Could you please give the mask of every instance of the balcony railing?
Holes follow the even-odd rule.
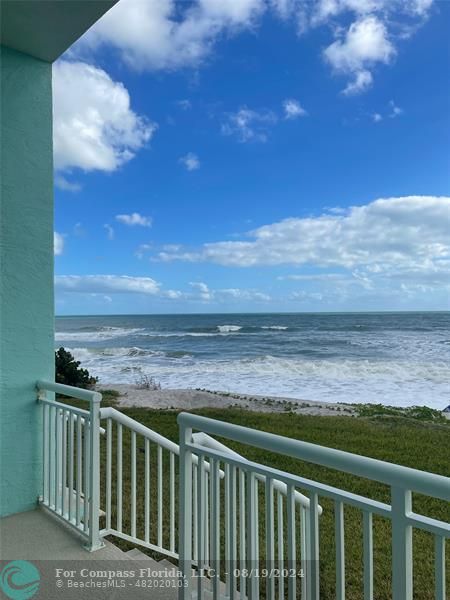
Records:
[[[434,537],[435,600],[445,600],[445,541],[450,535],[450,524],[412,512],[412,491],[450,502],[450,479],[421,471],[185,413],[179,414],[180,446],[114,409],[100,407],[101,397],[99,393],[48,382],[38,382],[39,398],[43,408],[43,476],[42,505],[74,528],[85,539],[87,548],[92,551],[102,547],[104,537],[111,535],[178,560],[185,581],[180,588],[181,600],[212,598],[286,600],[318,600],[320,584],[320,498],[329,499],[334,503],[336,600],[345,600],[346,574],[344,511],[350,506],[361,512],[363,527],[363,575],[361,598],[373,600],[374,562],[373,543],[374,515],[392,521],[392,600],[412,600],[412,529],[424,530]],[[391,504],[385,503],[248,460],[212,436],[286,456],[385,484],[390,487]],[[54,393],[88,402],[88,411],[55,400]]]
[[[393,600],[413,600],[413,578],[412,533],[414,528],[426,531],[435,538],[435,600],[445,600],[445,541],[450,535],[450,524],[412,512],[412,491],[450,502],[450,479],[437,475],[365,457],[182,412],[178,418],[180,432],[180,566],[187,582],[181,593],[184,600],[190,599],[195,584],[198,598],[202,598],[204,578],[192,575],[193,521],[193,458],[199,459],[198,503],[196,511],[203,517],[196,520],[198,539],[205,539],[203,463],[208,460],[212,468],[210,564],[213,568],[215,598],[219,593],[219,579],[224,572],[227,579],[226,595],[231,600],[244,595],[254,600],[260,597],[260,577],[263,566],[267,600],[297,599],[318,600],[320,587],[319,556],[319,497],[334,501],[336,586],[336,600],[345,600],[345,580],[344,508],[351,506],[361,511],[363,518],[363,558],[364,570],[361,599],[374,600],[373,514],[390,520],[392,529],[392,586]],[[390,505],[231,455],[204,443],[204,438],[194,431],[262,449],[386,484],[390,489],[391,501]],[[220,528],[220,496],[217,485],[217,472],[220,467],[225,471],[225,529]],[[309,495],[309,513],[307,518],[297,519],[295,495],[299,490]],[[279,492],[275,492],[275,481],[283,482],[288,489],[285,507]],[[261,565],[258,558],[261,539],[265,539],[265,565]],[[299,567],[304,569],[300,590],[296,587]],[[287,519],[287,545],[284,537],[283,519]],[[245,567],[245,581],[229,574],[241,574]],[[283,567],[288,565],[287,582],[283,580]],[[263,490],[258,489],[263,478]],[[266,501],[261,504],[261,494]]]
[[[43,405],[43,487],[41,499],[42,505],[77,530],[86,539],[86,546],[91,552],[104,545],[99,534],[100,494],[99,442],[100,428],[100,410],[101,394],[91,391],[55,383],[41,381],[37,383],[38,399]],[[55,401],[54,397],[55,393],[88,402],[89,411]]]

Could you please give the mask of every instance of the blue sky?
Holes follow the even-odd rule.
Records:
[[[216,0],[177,3],[170,1],[122,0],[54,66],[55,224],[56,314],[89,314],[265,311],[418,310],[448,310],[450,271],[448,173],[449,124],[448,93],[450,8],[446,2],[366,0],[281,1],[234,0],[227,5]]]

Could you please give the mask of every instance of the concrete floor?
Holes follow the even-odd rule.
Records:
[[[0,570],[11,561],[30,561],[40,572],[40,589],[32,598],[38,600],[107,600],[142,600],[176,600],[178,595],[178,578],[167,573],[167,561],[157,562],[135,550],[127,554],[106,540],[104,548],[91,553],[83,548],[83,540],[68,526],[42,509],[38,509],[0,519]]]
[[[7,560],[92,560],[95,556],[95,560],[116,560],[127,559],[126,554],[109,542],[105,541],[105,547],[92,554],[83,548],[84,541],[71,527],[67,526],[56,517],[51,516],[43,509],[37,509],[13,515],[0,519],[0,560]]]

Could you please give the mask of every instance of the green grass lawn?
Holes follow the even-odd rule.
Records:
[[[369,411],[369,416],[347,417],[320,417],[282,413],[259,413],[235,409],[204,409],[195,412],[204,416],[274,433],[296,439],[448,476],[450,472],[450,426],[431,415],[405,413],[400,415],[381,410]],[[226,441],[227,445],[254,461],[384,502],[390,503],[389,489],[381,484],[258,449]],[[362,514],[349,506],[345,511],[346,588],[347,600],[362,600]],[[332,501],[320,497],[323,513],[320,520],[321,599],[335,600],[335,555],[334,506]],[[387,600],[391,598],[391,533],[390,521],[374,516],[374,548],[375,600]],[[414,600],[430,600],[434,598],[434,549],[432,536],[416,530],[414,534]],[[177,412],[128,407],[121,411],[171,440],[178,442]],[[450,506],[444,502],[416,494],[413,498],[413,505],[416,512],[444,521],[450,521]],[[129,506],[130,488],[130,436],[124,433],[123,444],[123,530],[129,533],[130,515]],[[137,438],[137,531],[142,537],[144,525],[144,471],[143,438]],[[167,548],[169,532],[168,512],[168,456],[164,460],[165,476],[163,481],[164,529],[163,535]],[[261,493],[260,504],[260,558],[264,559],[264,499]],[[114,526],[116,514],[115,469],[115,456],[112,467],[113,471],[112,518]],[[151,503],[155,508],[157,500],[155,482],[152,478]],[[125,550],[133,547],[124,540],[110,539]],[[114,396],[105,393],[103,405],[114,404]],[[156,477],[156,452],[152,452],[151,470]],[[102,465],[104,463],[105,444],[102,440]],[[144,549],[148,554],[158,559],[162,557]],[[152,531],[156,532],[156,524],[152,519]],[[450,562],[447,558],[447,572],[450,573]]]

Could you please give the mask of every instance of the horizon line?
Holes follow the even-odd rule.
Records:
[[[114,317],[125,316],[129,317],[134,316],[186,316],[231,315],[298,315],[303,314],[308,315],[326,314],[324,315],[347,314],[404,314],[427,313],[441,314],[450,313],[450,309],[422,310],[371,310],[367,311],[361,310],[333,311],[266,311],[244,312],[240,311],[234,312],[201,312],[147,313],[122,313],[106,314],[102,313],[68,314],[55,314],[55,318],[80,317]]]

